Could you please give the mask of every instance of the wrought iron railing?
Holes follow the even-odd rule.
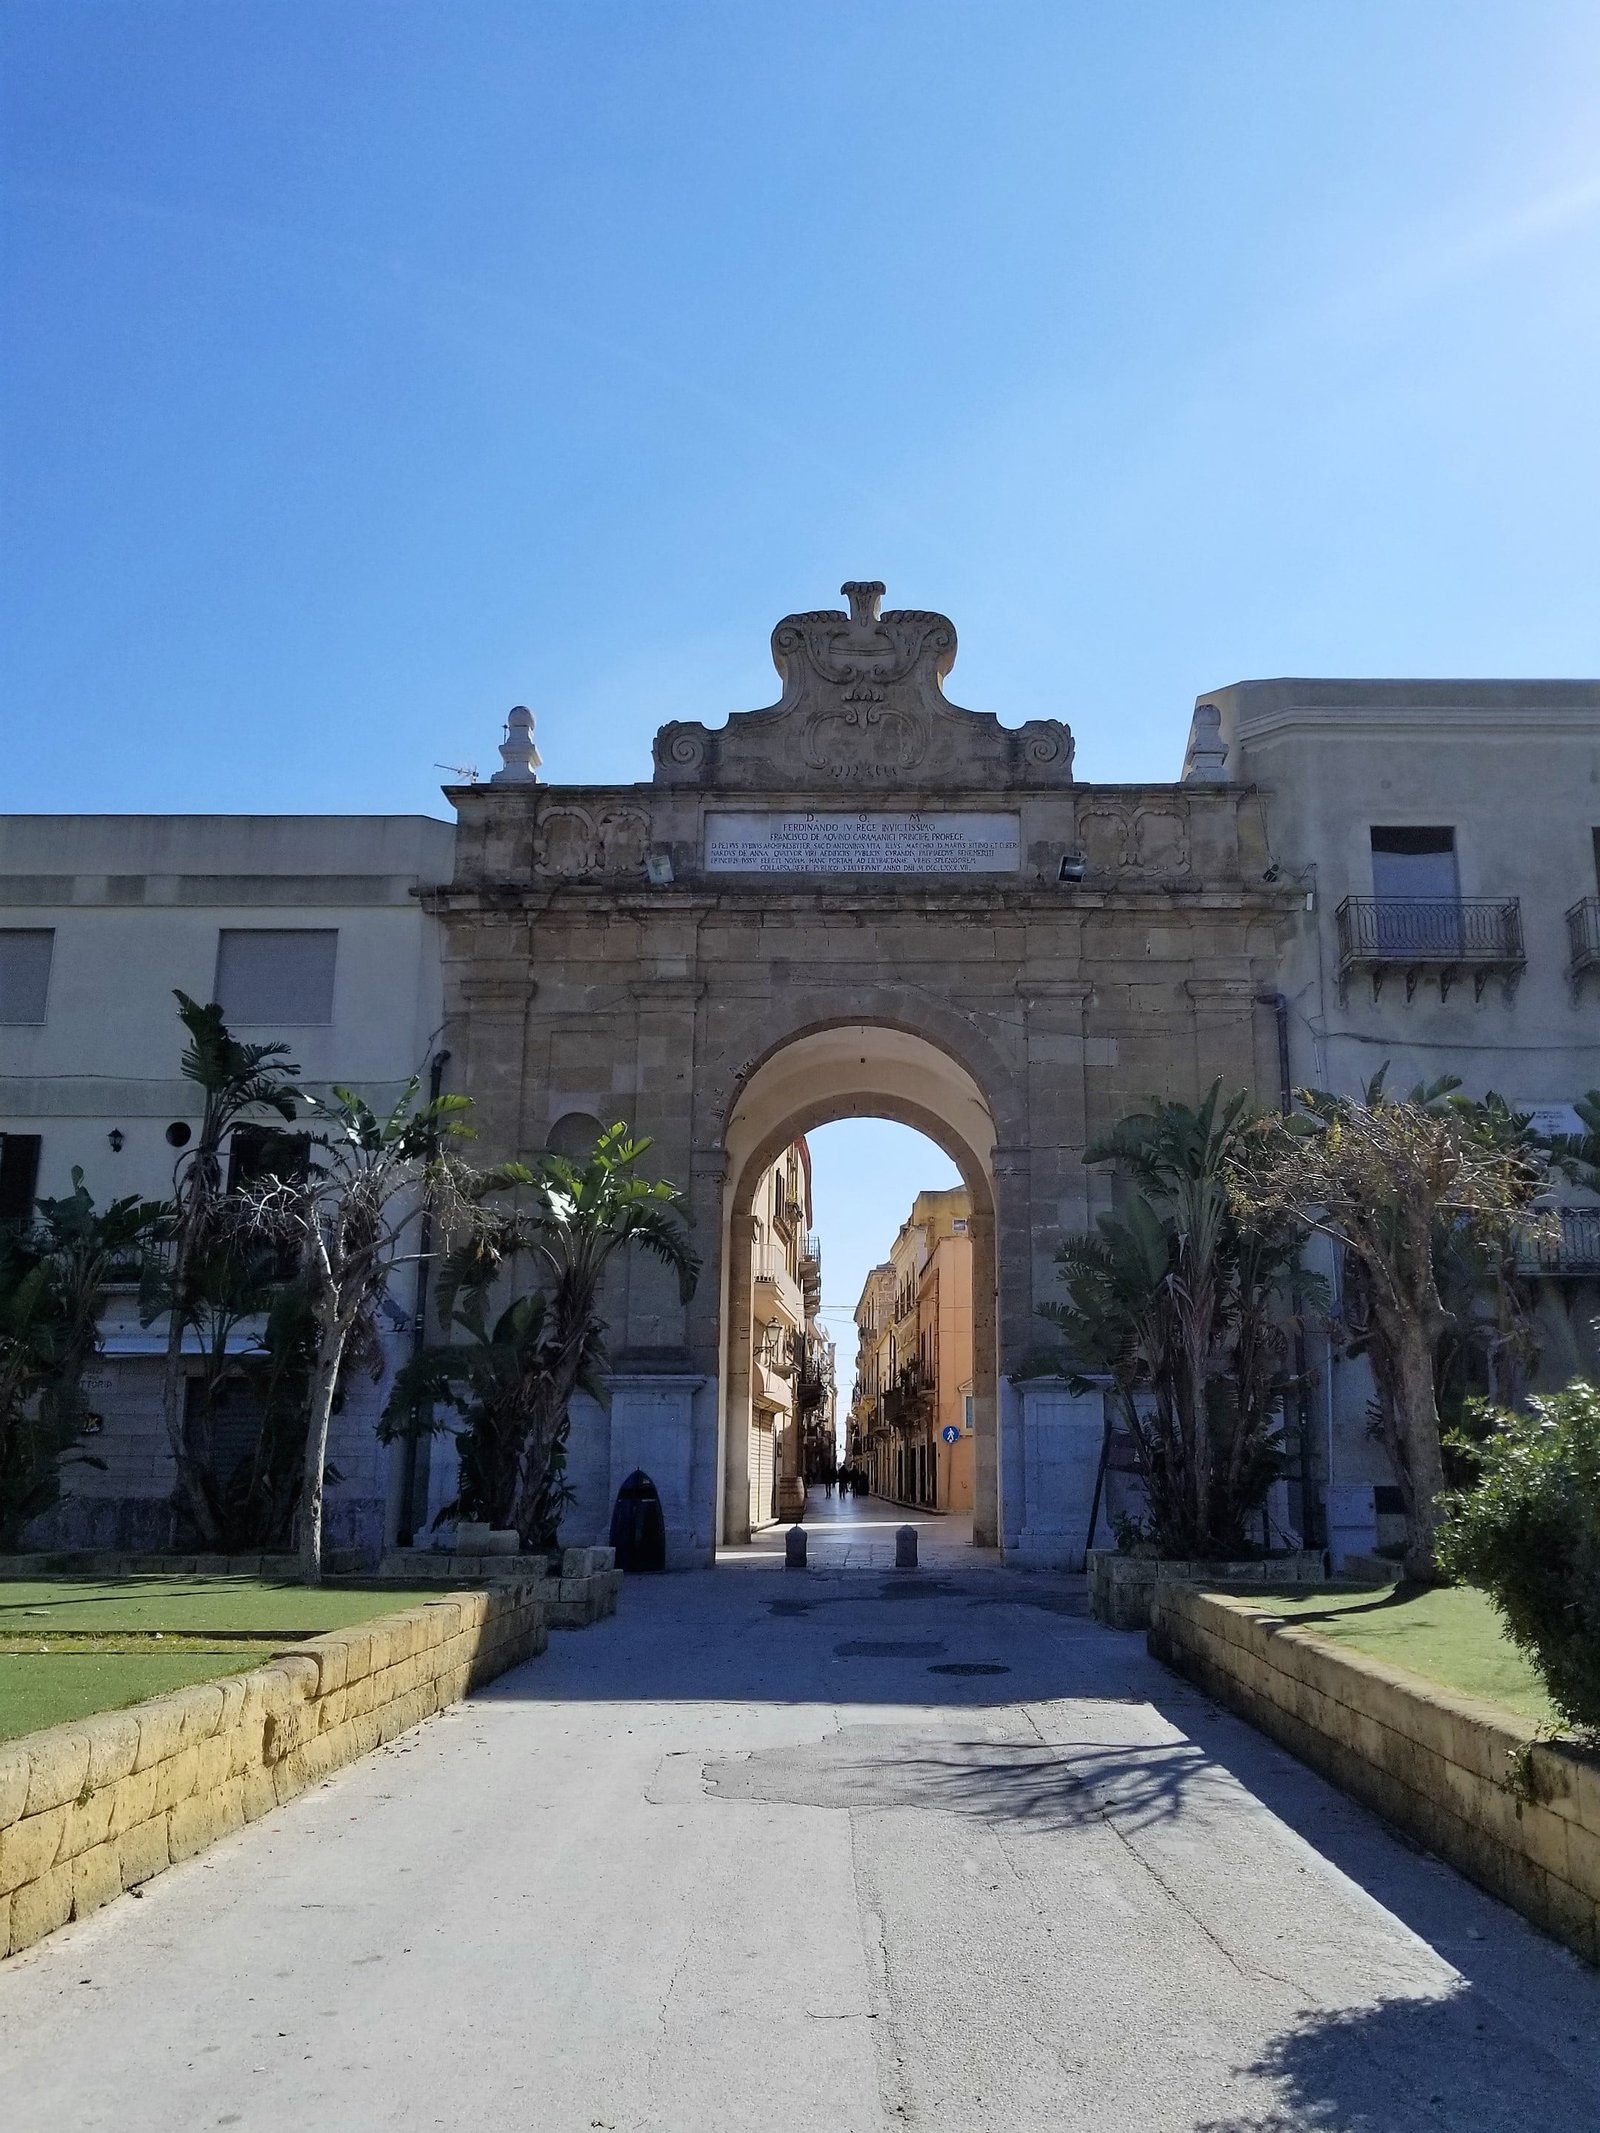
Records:
[[[1517,1261],[1523,1272],[1571,1278],[1600,1277],[1600,1206],[1565,1207],[1548,1211],[1536,1232],[1524,1239]]]
[[[1574,982],[1588,972],[1600,972],[1600,896],[1581,899],[1566,912],[1569,940],[1569,972]]]
[[[1387,970],[1405,971],[1408,999],[1420,973],[1437,973],[1444,994],[1455,973],[1470,972],[1478,992],[1491,974],[1513,978],[1526,966],[1519,899],[1405,899],[1347,896],[1336,911],[1342,979],[1355,969],[1371,972],[1376,988]]]

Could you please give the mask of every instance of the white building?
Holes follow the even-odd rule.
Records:
[[[197,1090],[178,1071],[183,1041],[173,990],[221,1002],[233,1033],[248,1040],[285,1040],[310,1090],[346,1083],[381,1106],[445,1049],[435,925],[412,892],[451,875],[454,826],[424,817],[283,816],[13,816],[0,819],[0,1220],[26,1213],[34,1197],[67,1193],[75,1166],[98,1205],[128,1194],[165,1198],[201,1110]],[[99,1395],[108,1422],[91,1447],[106,1467],[69,1466],[62,1503],[31,1539],[49,1545],[128,1549],[168,1546],[173,1534],[172,1463],[160,1411],[162,1324],[141,1328],[132,1291],[113,1295]],[[401,1456],[378,1445],[373,1426],[384,1391],[357,1378],[335,1420],[329,1456],[342,1477],[327,1498],[328,1545],[374,1545],[395,1531],[401,1508]],[[408,1340],[414,1273],[408,1268],[390,1314],[394,1352]]]
[[[1494,1089],[1548,1130],[1579,1130],[1572,1100],[1600,1084],[1600,684],[1592,681],[1371,681],[1290,679],[1238,683],[1197,700],[1185,776],[1256,786],[1269,865],[1306,892],[1282,943],[1277,1001],[1285,1083],[1358,1095],[1381,1068],[1392,1095],[1452,1074],[1474,1098]],[[1363,1550],[1398,1512],[1385,1454],[1367,1426],[1372,1385],[1365,1365],[1322,1343],[1313,1454],[1315,1478],[1331,1506],[1334,1544]],[[1600,1368],[1593,1321],[1600,1310],[1600,1214],[1578,1190],[1565,1189],[1562,1245],[1544,1252],[1538,1312],[1549,1381]]]

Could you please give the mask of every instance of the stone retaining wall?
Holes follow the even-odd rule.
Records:
[[[1151,1619],[1151,1600],[1157,1584],[1168,1582],[1193,1584],[1203,1588],[1234,1585],[1280,1586],[1320,1585],[1328,1581],[1325,1560],[1319,1550],[1275,1557],[1226,1562],[1167,1560],[1130,1555],[1113,1550],[1090,1550],[1086,1556],[1091,1612],[1104,1625],[1121,1629],[1148,1629]]]
[[[1569,1742],[1542,1740],[1534,1726],[1497,1705],[1480,1702],[1329,1641],[1264,1611],[1261,1600],[1164,1584],[1154,1593],[1149,1650],[1591,1962],[1600,1962],[1600,1757]]]
[[[383,1557],[379,1575],[414,1586],[437,1581],[492,1586],[537,1579],[545,1596],[547,1627],[554,1629],[585,1627],[614,1613],[623,1576],[615,1568],[615,1551],[610,1547],[565,1548],[558,1567],[540,1558],[499,1555],[475,1557],[433,1550],[397,1550]]]
[[[547,1579],[458,1593],[306,1640],[283,1651],[268,1665],[0,1744],[0,1956],[19,1950],[250,1822],[547,1645]]]

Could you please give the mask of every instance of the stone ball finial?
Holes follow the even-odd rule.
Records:
[[[506,735],[499,748],[503,768],[492,775],[490,782],[536,782],[541,759],[534,740],[534,716],[526,706],[512,708],[506,723]]]

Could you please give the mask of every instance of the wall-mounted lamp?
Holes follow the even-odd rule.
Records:
[[[120,1153],[124,1144],[125,1136],[120,1128],[114,1126],[108,1134],[109,1145],[114,1153]]]
[[[1084,879],[1086,868],[1083,856],[1079,853],[1066,853],[1061,857],[1057,877],[1058,883],[1078,883]]]

